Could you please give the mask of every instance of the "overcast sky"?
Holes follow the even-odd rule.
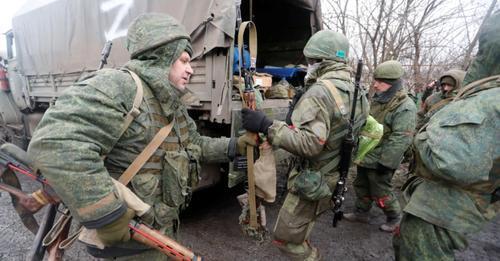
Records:
[[[4,33],[10,29],[11,29],[11,22],[12,18],[17,11],[26,3],[26,0],[14,0],[16,1],[9,0],[1,1],[0,16],[0,55],[3,56],[6,54],[6,42]]]

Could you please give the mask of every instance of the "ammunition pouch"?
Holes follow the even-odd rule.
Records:
[[[166,151],[164,158],[164,168],[162,171],[162,178],[163,200],[166,204],[172,207],[183,208],[187,207],[192,194],[192,188],[196,186],[199,180],[199,171],[201,170],[201,166],[197,159],[200,158],[201,152],[201,148],[195,145],[189,144],[187,148],[174,151]]]
[[[291,172],[289,180],[289,191],[297,195],[301,198],[305,200],[312,201],[317,201],[323,198],[327,197],[331,197],[332,193],[329,187],[326,179],[323,174],[319,171],[314,170],[307,168],[300,171]]]

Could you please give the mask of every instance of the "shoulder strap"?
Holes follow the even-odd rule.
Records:
[[[120,136],[125,132],[131,123],[140,113],[140,112],[139,108],[142,102],[143,98],[143,87],[141,79],[139,78],[137,74],[132,71],[128,69],[122,69],[125,71],[129,73],[132,77],[136,85],[136,93],[131,110],[129,111],[125,117],[124,125],[123,126],[121,131]]]
[[[126,186],[135,175],[143,166],[149,158],[153,155],[156,150],[163,142],[167,136],[168,136],[172,129],[174,121],[171,121],[168,125],[163,127],[154,137],[151,141],[145,148],[134,160],[124,172],[120,177],[118,181]]]
[[[498,81],[500,79],[500,75],[496,75],[492,76],[475,81],[471,83],[460,89],[459,93],[457,94],[453,100],[454,101],[455,101],[468,95],[470,93],[468,92],[474,89],[474,88],[485,83],[496,80]]]
[[[427,112],[428,114],[432,114],[439,110],[446,105],[451,102],[453,98],[447,98],[442,100],[430,107],[428,111]]]
[[[126,186],[130,181],[137,173],[143,166],[170,133],[172,129],[174,121],[171,121],[168,125],[163,127],[154,137],[151,141],[145,148],[134,160],[124,172],[120,177],[118,181]],[[140,113],[139,107],[142,102],[143,98],[143,87],[141,79],[133,71],[126,69],[123,71],[129,72],[137,86],[137,91],[134,100],[132,108],[125,117],[124,125],[120,137],[124,133],[131,123]]]
[[[334,84],[327,80],[321,80],[322,83],[325,84],[325,85],[330,92],[334,101],[336,104],[341,114],[344,119],[348,119],[346,117],[348,113],[348,112],[338,91]]]

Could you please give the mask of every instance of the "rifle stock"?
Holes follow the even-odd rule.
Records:
[[[46,250],[48,247],[49,256],[48,260],[62,260],[63,250],[59,248],[59,244],[69,232],[69,225],[65,227],[59,237],[51,244],[47,247],[43,245],[43,240],[54,224],[54,220],[57,212],[57,207],[60,201],[58,197],[51,198],[54,203],[47,202],[46,204],[41,204],[30,195],[18,189],[0,182],[0,189],[4,190],[20,199],[20,205],[31,211],[36,212],[46,205],[50,206],[47,210],[43,218],[39,229],[36,235],[31,249],[28,255],[28,260],[35,261],[42,261]],[[190,260],[201,261],[202,257],[195,255],[192,251],[178,243],[174,240],[147,226],[136,221],[132,221],[129,225],[132,235],[132,239],[156,249],[168,256],[177,260]],[[46,182],[45,189],[52,189]],[[35,176],[31,173],[23,173],[24,175]],[[8,169],[9,164],[4,162],[4,163]]]
[[[131,230],[131,237],[135,240],[156,249],[161,252],[174,259],[174,260],[191,261],[201,261],[203,258],[197,255],[189,249],[181,245],[174,240],[162,234],[157,231],[150,228],[149,227],[134,220],[129,223],[129,227]]]
[[[18,189],[3,183],[0,183],[0,189],[5,191],[19,199],[19,204],[28,210],[32,213],[35,213],[39,211],[44,205],[41,204],[30,195],[26,194]]]

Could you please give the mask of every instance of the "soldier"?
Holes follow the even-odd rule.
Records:
[[[238,146],[234,139],[205,137],[197,133],[195,124],[180,99],[193,71],[190,65],[192,51],[189,36],[181,24],[170,16],[159,14],[144,14],[135,19],[129,26],[126,43],[131,59],[124,65],[123,70],[103,69],[68,89],[45,114],[34,135],[28,151],[37,168],[44,174],[77,221],[87,228],[97,230],[97,236],[107,247],[101,250],[89,245],[88,252],[97,257],[112,258],[161,260],[166,258],[162,253],[130,240],[130,234],[127,224],[136,214],[118,197],[111,178],[117,179],[153,138],[162,127],[174,121],[172,131],[131,181],[131,188],[142,200],[153,207],[143,220],[168,236],[175,236],[179,223],[179,212],[187,206],[192,189],[197,183],[201,162],[226,162],[235,155],[236,148],[243,148],[247,144],[241,139]],[[140,86],[133,81],[132,72],[138,75],[143,86],[143,97],[134,119],[127,128],[124,115],[133,110],[134,98]]]
[[[371,105],[370,114],[380,123],[384,125],[384,134],[379,144],[370,152],[366,155],[357,168],[357,175],[353,184],[356,195],[355,212],[343,214],[346,220],[369,223],[369,212],[373,203],[383,210],[386,217],[386,223],[379,226],[382,231],[391,232],[398,226],[401,216],[401,210],[398,200],[393,193],[391,180],[395,171],[402,160],[405,152],[411,143],[416,123],[416,105],[408,96],[406,92],[402,87],[402,77],[404,72],[401,64],[397,61],[391,60],[380,64],[374,71],[374,84],[375,94]]]
[[[416,167],[415,176],[411,177],[403,187],[403,197],[407,203],[400,227],[400,233],[393,237],[396,260],[454,260],[454,250],[464,250],[467,246],[466,236],[479,230],[490,220],[498,214],[500,207],[500,140],[499,132],[500,128],[500,62],[500,26],[500,12],[496,11],[484,24],[479,34],[479,46],[477,56],[467,72],[464,81],[467,85],[461,89],[453,101],[434,115],[415,137],[413,144],[416,149]]]
[[[320,255],[317,249],[309,244],[309,237],[317,217],[326,210],[330,208],[330,197],[339,176],[338,171],[340,147],[346,131],[353,98],[354,88],[351,76],[351,69],[347,64],[348,59],[349,43],[344,35],[332,31],[322,30],[313,35],[307,43],[304,49],[304,53],[309,65],[306,80],[306,91],[298,100],[291,114],[290,124],[278,120],[273,121],[269,119],[260,111],[242,110],[243,128],[253,132],[260,132],[266,134],[268,140],[273,146],[281,148],[297,156],[297,162],[289,175],[288,186],[289,190],[279,214],[274,230],[274,243],[283,253],[293,260],[320,260]],[[358,97],[354,129],[354,133],[356,137],[368,114],[369,106],[365,93],[360,93]]]
[[[424,125],[433,115],[447,104],[455,97],[458,91],[462,87],[462,82],[465,76],[465,71],[458,69],[453,69],[444,73],[439,79],[441,90],[433,94],[426,99],[422,105],[421,110],[417,114],[417,129]]]

